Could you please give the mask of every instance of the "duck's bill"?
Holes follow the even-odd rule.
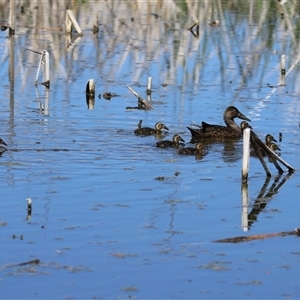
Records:
[[[165,130],[169,130],[169,128],[167,126],[163,125],[163,127]]]
[[[239,113],[237,117],[244,120],[251,122],[251,120],[241,113]]]

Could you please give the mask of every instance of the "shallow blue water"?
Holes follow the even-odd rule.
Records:
[[[24,45],[34,47],[32,31],[15,36],[15,82],[14,91],[8,79],[9,59],[9,40],[6,32],[1,32],[0,58],[2,63],[0,93],[0,114],[1,136],[9,146],[0,158],[1,178],[0,224],[2,251],[0,258],[0,289],[2,298],[174,298],[296,298],[300,296],[297,275],[299,271],[299,239],[293,236],[268,239],[236,244],[214,243],[214,240],[244,235],[271,233],[292,230],[298,226],[299,154],[299,135],[298,66],[294,67],[286,77],[286,86],[276,88],[280,75],[279,63],[281,54],[287,54],[287,69],[293,65],[297,50],[291,37],[283,30],[279,21],[273,35],[272,45],[266,47],[263,32],[260,39],[255,38],[259,21],[249,22],[249,16],[240,10],[227,10],[220,28],[208,27],[205,19],[201,24],[201,38],[195,39],[186,28],[193,22],[177,16],[174,24],[164,15],[156,23],[154,17],[146,21],[154,28],[147,40],[143,39],[127,19],[128,29],[114,27],[110,29],[101,20],[100,32],[94,36],[89,29],[71,51],[56,51],[65,45],[64,34],[43,31],[37,38],[39,47],[49,49],[51,60],[51,85],[49,93],[49,115],[41,114],[34,84],[39,57],[25,50]],[[190,157],[181,157],[173,150],[155,148],[156,137],[139,137],[132,134],[139,120],[147,127],[161,121],[169,127],[168,139],[178,131],[188,143],[191,138],[186,126],[203,121],[221,124],[223,111],[229,105],[237,106],[250,120],[254,131],[262,138],[269,132],[279,140],[279,132],[283,134],[281,157],[297,170],[285,183],[286,172],[278,181],[279,189],[266,199],[267,204],[260,212],[247,233],[242,230],[242,204],[241,183],[242,141],[228,144],[218,143],[210,145],[209,153],[200,160]],[[251,157],[248,187],[250,211],[266,179],[264,171],[258,160]],[[136,99],[125,86],[129,85],[146,99],[147,76],[153,76],[152,111],[126,110],[126,106],[136,106]],[[90,77],[96,80],[95,108],[88,111],[85,96],[85,86]],[[109,101],[96,97],[105,92],[113,92],[119,95]],[[31,219],[27,219],[26,200],[29,196],[33,202]],[[37,85],[42,105],[47,97],[45,86]],[[276,179],[276,169],[269,164],[272,174],[267,193]],[[39,264],[17,265],[38,258]],[[81,8],[82,24],[88,8]],[[272,30],[264,22],[266,34]],[[276,12],[274,6],[267,14]],[[120,23],[123,18],[113,16]],[[283,36],[287,41],[282,45]]]

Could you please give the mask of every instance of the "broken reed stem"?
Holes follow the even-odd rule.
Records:
[[[249,144],[250,138],[250,132],[251,132],[250,128],[246,128],[243,132],[243,155],[242,174],[242,181],[243,183],[247,182],[249,169],[250,157],[250,146],[249,148],[250,142]]]
[[[48,88],[50,87],[50,76],[49,57],[49,53],[45,50],[43,51],[44,63],[44,80],[43,84]]]
[[[196,21],[192,26],[187,29],[189,30],[193,30],[193,29],[196,25],[196,29],[198,32],[199,28],[199,21]]]
[[[130,87],[129,86],[125,86],[138,98],[138,105],[142,105],[144,108],[145,109],[150,109],[152,108],[152,104],[151,106],[150,101],[145,100],[136,92]]]
[[[285,60],[285,54],[281,55],[280,65],[281,73],[283,75],[284,75],[286,74],[286,70],[285,65],[286,65]]]
[[[147,95],[148,95],[152,93],[152,77],[148,77],[147,90]]]
[[[142,99],[138,93],[134,91],[131,87],[127,86],[126,86],[138,99]]]
[[[265,171],[267,175],[267,176],[271,176],[271,174],[264,160],[260,150],[259,150],[255,140],[254,141],[253,132],[251,132],[251,134],[250,138],[251,144],[262,165],[265,170]]]
[[[267,234],[263,234],[248,236],[242,236],[230,238],[222,239],[213,241],[213,242],[224,243],[235,243],[251,241],[256,240],[260,240],[268,238],[279,237],[294,235],[300,236],[300,228],[296,228],[296,229],[292,231],[288,231],[276,233]]]
[[[91,95],[95,95],[95,83],[94,79],[90,79],[87,83],[86,86],[86,94]]]
[[[73,12],[71,10],[67,10],[66,13],[66,31],[67,33],[71,33],[72,29],[72,25],[73,25],[80,36],[82,35],[82,31],[75,17]]]
[[[35,82],[36,86],[38,82],[38,79],[42,63],[43,63],[44,53],[43,51],[41,54],[41,57],[39,63],[37,72]]]
[[[248,184],[247,182],[243,182],[241,187],[242,199],[242,227],[243,231],[248,231],[248,207],[249,203],[248,188]]]
[[[9,35],[13,35],[15,32],[15,2],[14,0],[10,0],[10,7],[9,24]]]
[[[264,150],[271,159],[276,160],[280,162],[286,167],[287,167],[290,173],[292,173],[296,170],[286,162],[274,152],[262,142],[254,132],[252,132],[252,133],[254,140],[257,144],[259,146]],[[276,165],[275,166],[276,168]]]

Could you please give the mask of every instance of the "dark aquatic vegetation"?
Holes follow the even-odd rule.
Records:
[[[247,121],[251,121],[247,117],[240,112],[237,108],[233,106],[228,106],[223,115],[223,120],[227,126],[209,124],[205,122],[202,122],[202,126],[198,126],[198,129],[187,127],[190,131],[193,139],[212,138],[212,139],[217,138],[228,138],[226,139],[235,138],[241,138],[242,129],[235,123],[234,119],[239,118]]]
[[[2,138],[0,138],[0,157],[6,150],[7,152],[7,147],[6,149],[7,144],[4,142]]]

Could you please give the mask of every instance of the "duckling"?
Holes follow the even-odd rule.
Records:
[[[179,134],[175,134],[172,139],[172,141],[166,140],[160,141],[156,143],[156,147],[162,148],[166,148],[170,147],[177,148],[181,145],[185,145],[184,144],[179,142],[185,142]]]
[[[251,125],[247,122],[246,121],[242,121],[240,124],[240,127],[243,133],[244,129],[248,128],[252,129]]]
[[[281,150],[277,144],[273,143],[270,143],[265,145],[274,152],[278,150],[278,151],[282,151]],[[259,148],[260,153],[261,151],[262,156],[267,156],[267,154],[265,150],[260,147]],[[253,156],[257,156],[257,154],[253,151],[251,151],[250,155]]]
[[[219,20],[216,20],[212,21],[210,24],[209,22],[209,26],[214,27],[219,27],[220,25],[220,21]]]
[[[277,146],[278,145],[271,142],[277,142],[277,141],[271,134],[267,134],[265,137],[265,145],[268,147],[273,151],[277,150],[281,151],[279,147]],[[263,150],[260,146],[259,148],[263,156],[266,156],[265,150]]]
[[[281,150],[278,146],[277,144],[273,143],[269,144],[268,146],[274,153],[276,150],[281,151]],[[273,163],[274,163],[275,160],[270,157],[269,156],[269,161]],[[280,153],[275,153],[279,156],[280,156]]]
[[[277,141],[271,134],[267,134],[265,137],[265,143],[268,147],[272,142],[277,142]]]
[[[195,146],[195,148],[188,147],[179,149],[178,152],[178,154],[192,155],[205,154],[208,149],[203,143],[197,143]]]
[[[278,146],[278,145],[274,143],[270,143],[269,145],[266,145],[274,152],[278,150],[278,151],[282,151],[281,150]]]
[[[169,130],[163,123],[159,122],[158,121],[155,125],[155,128],[146,127],[142,127],[141,124],[142,124],[142,120],[140,120],[138,124],[138,128],[133,132],[137,135],[149,135],[162,134],[162,129]]]
[[[116,97],[117,95],[118,94],[108,92],[104,92],[106,93],[103,93],[103,97],[105,100],[109,100],[113,97]]]

